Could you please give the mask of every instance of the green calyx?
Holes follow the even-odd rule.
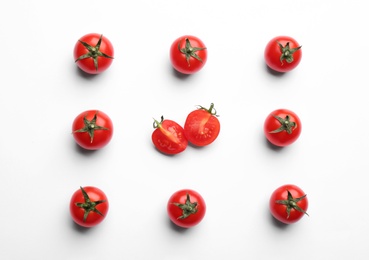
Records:
[[[208,112],[212,115],[214,116],[218,116],[217,113],[216,108],[215,110],[214,105],[215,104],[211,103],[209,108],[206,108],[202,106],[198,105],[198,109],[204,110]]]
[[[100,51],[100,47],[102,40],[102,36],[104,35],[101,35],[99,39],[99,40],[95,46],[92,46],[85,42],[80,40],[79,41],[88,51],[89,52],[83,55],[82,55],[75,60],[75,62],[76,62],[83,59],[92,58],[94,62],[94,66],[97,72],[98,68],[98,57],[103,57],[111,59],[113,59],[114,58]]]
[[[291,210],[293,209],[308,215],[307,212],[298,206],[298,202],[302,200],[306,197],[306,194],[298,198],[293,198],[292,194],[287,190],[288,194],[288,196],[286,200],[276,200],[276,203],[281,204],[286,206],[287,219],[288,218],[289,218]]]
[[[155,119],[154,118],[153,127],[153,128],[157,129],[155,128],[160,128],[162,124],[163,120],[164,122],[164,118],[165,117],[161,116],[161,121],[160,122]]]
[[[89,134],[90,138],[90,143],[92,143],[94,138],[94,132],[97,130],[109,130],[108,128],[101,126],[96,125],[97,116],[97,112],[96,112],[92,120],[89,121],[85,116],[83,120],[84,120],[84,127],[80,129],[74,131],[74,133],[78,133],[76,132],[82,133],[86,132]]]
[[[191,57],[194,58],[199,61],[202,62],[202,59],[195,53],[201,50],[207,49],[204,47],[205,48],[199,47],[193,47],[190,42],[188,38],[185,39],[186,42],[185,47],[181,49],[180,46],[181,42],[178,43],[178,50],[185,55],[188,66],[190,66],[190,59]]]
[[[297,124],[294,122],[290,121],[290,116],[288,115],[287,114],[285,118],[278,117],[280,116],[273,115],[273,117],[277,119],[281,125],[278,129],[276,129],[268,133],[278,133],[284,131],[285,131],[289,134],[291,134],[294,129],[297,128]]]
[[[102,216],[104,215],[97,209],[96,210],[96,206],[102,203],[106,202],[106,200],[92,201],[90,199],[88,195],[85,190],[81,187],[80,188],[82,193],[85,201],[83,202],[79,202],[75,203],[76,206],[81,208],[84,209],[85,213],[84,212],[83,222],[85,222],[90,212],[94,212]]]
[[[182,215],[177,219],[184,219],[188,217],[192,214],[193,214],[197,213],[198,209],[197,208],[198,203],[197,202],[191,203],[189,194],[187,192],[187,196],[185,204],[175,203],[173,203],[174,205],[180,207],[178,208],[182,209]]]
[[[287,63],[292,63],[294,60],[293,54],[301,48],[303,46],[301,46],[294,48],[291,49],[289,45],[290,44],[288,41],[284,47],[281,43],[277,42],[279,46],[281,51],[281,53],[280,60],[282,65],[284,60],[286,60]]]

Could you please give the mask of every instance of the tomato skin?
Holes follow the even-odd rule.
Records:
[[[301,133],[302,129],[301,121],[297,115],[293,111],[286,109],[277,109],[270,113],[265,120],[264,125],[264,133],[269,142],[276,146],[283,147],[291,144],[297,140]],[[286,130],[274,133],[272,132],[282,127],[282,125],[274,116],[281,117],[279,118],[285,119],[288,117],[290,123],[294,123],[296,125],[293,127],[291,127],[291,134]]]
[[[189,35],[185,35],[176,39],[172,44],[170,48],[170,60],[172,65],[174,69],[183,74],[193,74],[201,70],[206,63],[207,59],[207,50],[205,45],[202,40],[195,36]],[[194,50],[192,53],[195,55],[190,56],[188,62],[185,54],[180,51],[186,49],[186,40],[187,38],[192,48],[201,48],[201,50]],[[197,55],[198,59],[193,57]]]
[[[111,65],[113,61],[114,53],[114,49],[112,44],[109,39],[99,34],[95,33],[91,33],[83,36],[76,42],[74,49],[74,59],[79,68],[85,72],[89,74],[98,74],[103,72],[108,69]],[[100,56],[97,57],[97,62],[98,66],[96,70],[93,57],[82,59],[77,61],[77,59],[83,55],[88,54],[89,51],[80,41],[84,42],[94,47],[95,47],[99,40],[101,36],[102,36],[101,42],[99,50],[104,54],[112,58]]]
[[[74,120],[72,126],[72,133],[75,140],[78,145],[85,149],[90,150],[96,150],[100,149],[104,147],[109,143],[112,138],[114,129],[112,121],[108,115],[101,111],[97,110],[88,110],[79,114]],[[94,125],[93,137],[92,141],[88,131],[87,133],[86,131],[78,132],[86,127],[84,118],[91,122],[96,115],[96,121]],[[98,127],[102,127],[105,129],[98,129]]]
[[[190,143],[200,147],[208,145],[215,141],[219,134],[220,130],[220,123],[218,119],[213,111],[213,103],[208,110],[202,107],[189,113],[186,119],[184,126],[184,130],[186,137]]]
[[[188,142],[185,136],[183,128],[179,124],[172,120],[165,120],[161,116],[161,122],[154,120],[154,127],[155,129],[152,134],[152,141],[155,146],[160,152],[171,155],[177,154],[182,152],[188,147]]]
[[[273,217],[279,221],[286,224],[292,224],[300,220],[303,216],[308,214],[306,212],[308,208],[308,201],[307,197],[302,197],[306,195],[302,189],[295,185],[290,184],[286,184],[276,189],[272,194],[270,198],[269,205],[270,211]],[[296,202],[299,208],[303,210],[304,212],[291,208],[290,212],[288,217],[287,206],[277,202],[281,200],[288,200],[288,190],[294,199],[302,198],[300,201]]]
[[[193,190],[189,189],[183,189],[177,191],[169,198],[167,206],[167,212],[170,219],[173,223],[180,227],[185,228],[189,228],[194,226],[200,223],[204,217],[206,212],[206,205],[204,200],[202,196],[197,192]],[[179,207],[176,203],[182,204],[186,204],[188,197],[191,204],[196,203],[196,206],[193,205],[196,212],[190,214],[184,218],[180,218],[184,215],[184,210]]]
[[[70,202],[70,212],[71,216],[75,223],[83,227],[87,227],[87,228],[96,226],[104,220],[108,212],[109,208],[109,203],[108,199],[106,195],[103,191],[98,188],[91,186],[87,186],[80,189],[76,190],[72,196]],[[76,202],[77,203],[85,203],[86,201],[84,196],[82,192],[82,189],[86,192],[91,202],[97,202],[97,205],[95,207],[96,210],[101,213],[101,215],[94,211],[89,212],[85,221],[84,218],[86,211],[84,208],[77,206]],[[102,203],[98,203],[99,201]]]
[[[268,67],[275,71],[283,73],[290,71],[297,67],[300,62],[302,57],[302,53],[301,49],[295,50],[292,49],[297,48],[302,48],[294,38],[287,36],[277,36],[269,41],[265,48],[264,54],[264,58],[266,63]],[[293,52],[292,56],[294,61],[288,63],[286,59],[281,60],[282,51],[280,45],[278,44],[279,42],[284,48],[288,42],[291,51]]]

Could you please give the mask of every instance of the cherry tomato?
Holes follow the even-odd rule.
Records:
[[[291,224],[296,222],[301,219],[304,215],[308,215],[306,211],[307,211],[308,207],[308,200],[305,193],[301,189],[295,185],[288,184],[280,187],[275,190],[272,194],[270,198],[269,205],[270,211],[273,217],[283,223],[287,224]]]
[[[72,126],[72,133],[75,140],[78,145],[85,149],[90,150],[96,150],[102,148],[107,145],[110,141],[112,137],[113,133],[113,125],[111,120],[108,115],[101,111],[95,110],[87,110],[87,111],[80,113],[75,119]]]
[[[107,197],[103,191],[95,187],[88,186],[82,188],[82,187],[73,194],[70,203],[70,212],[71,216],[75,223],[81,226],[86,227],[91,227],[95,226],[103,221],[106,216],[108,212],[109,207],[109,203]]]
[[[194,226],[200,223],[204,217],[206,212],[206,205],[204,200],[202,196],[197,192],[193,190],[189,189],[184,189],[176,192],[171,196],[168,202],[167,207],[167,212],[170,219],[173,223],[180,227],[185,228],[189,228]]]
[[[302,129],[301,122],[298,116],[293,112],[289,110],[285,109],[277,109],[269,114],[266,119],[264,125],[264,132],[267,139],[273,144],[281,147],[289,145],[296,141],[300,135]]]
[[[160,152],[171,155],[176,154],[182,152],[187,148],[188,142],[185,136],[183,128],[179,124],[174,121],[170,120],[164,120],[163,115],[160,122],[154,119],[153,127],[155,129],[152,134],[152,141],[155,146]]]
[[[291,37],[287,36],[277,36],[269,41],[265,49],[264,56],[266,64],[273,70],[279,72],[286,72],[290,71],[296,67],[300,63],[302,55],[301,47],[296,40]]]
[[[208,145],[214,141],[218,137],[220,130],[220,123],[216,115],[216,111],[212,102],[209,109],[199,106],[199,109],[195,110],[188,114],[184,126],[184,130],[186,137],[188,141],[197,146],[204,146]]]
[[[101,73],[110,67],[113,61],[114,49],[112,43],[105,36],[94,33],[90,33],[85,35],[79,39],[75,45],[74,50],[74,58],[76,63],[80,69],[87,73],[92,74],[97,74]]]
[[[203,42],[198,38],[194,36],[189,35],[185,35],[176,39],[172,44],[170,50],[170,59],[173,67],[179,72],[185,74],[192,74],[197,72],[202,69],[205,64],[207,60],[207,50]]]

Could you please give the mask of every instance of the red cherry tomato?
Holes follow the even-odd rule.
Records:
[[[191,143],[197,146],[204,146],[208,145],[214,141],[218,137],[220,130],[220,123],[216,115],[216,111],[214,108],[214,104],[212,103],[209,109],[199,106],[199,109],[195,110],[188,114],[184,126],[184,131],[187,139]]]
[[[73,136],[77,144],[83,148],[89,150],[96,150],[102,148],[107,145],[110,141],[112,137],[113,133],[113,125],[111,120],[108,115],[101,111],[95,110],[87,110],[87,111],[80,113],[75,119],[72,126],[72,130]]]
[[[301,122],[298,116],[293,112],[289,110],[285,109],[277,109],[269,114],[266,119],[264,125],[264,132],[267,139],[274,145],[282,147],[286,146],[291,144],[297,140],[301,133],[302,127]]]
[[[296,40],[291,37],[287,36],[277,36],[269,41],[265,49],[264,56],[266,64],[273,70],[279,72],[286,72],[290,71],[296,67],[300,63],[302,55],[301,47]]]
[[[174,121],[170,120],[164,120],[163,115],[160,122],[154,119],[153,127],[155,129],[152,134],[152,141],[155,146],[160,152],[171,155],[177,154],[184,151],[187,148],[188,142],[185,136],[183,128],[179,124]]]
[[[107,197],[103,191],[95,187],[88,186],[82,188],[82,187],[73,194],[70,203],[70,212],[71,216],[75,223],[81,226],[86,227],[91,227],[95,226],[103,221],[106,216],[108,212],[109,207],[109,203]]]
[[[206,212],[206,205],[204,200],[202,196],[197,192],[193,190],[189,189],[184,189],[176,192],[171,196],[168,202],[167,207],[167,212],[170,219],[173,223],[180,227],[185,228],[189,228],[194,226],[200,223],[204,217]]]
[[[180,37],[173,42],[170,49],[170,59],[173,67],[179,72],[185,74],[192,74],[197,72],[202,69],[205,64],[207,60],[207,50],[205,44],[198,38],[194,36],[188,35]]]
[[[114,54],[114,49],[112,43],[105,36],[94,33],[90,33],[80,38],[75,45],[74,50],[74,58],[76,63],[80,69],[87,73],[92,74],[97,74],[101,73],[110,67],[112,63]]]
[[[305,193],[300,188],[295,185],[288,184],[280,187],[275,190],[272,194],[270,198],[269,205],[270,211],[274,218],[285,224],[291,224],[296,222],[301,219],[304,215],[308,215],[306,211],[307,211],[308,207],[308,200]]]

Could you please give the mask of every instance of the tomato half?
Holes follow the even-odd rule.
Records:
[[[70,212],[71,216],[75,223],[81,226],[86,227],[91,227],[95,226],[100,223],[104,220],[108,212],[109,207],[109,203],[106,195],[103,191],[98,188],[89,186],[78,189],[72,196],[70,202]]]
[[[173,223],[180,227],[185,228],[189,228],[194,226],[200,223],[204,217],[206,212],[206,205],[204,200],[202,196],[197,192],[193,190],[189,189],[184,189],[176,192],[169,198],[167,206],[167,212],[170,219]]]
[[[202,69],[205,64],[207,60],[207,49],[204,43],[197,37],[190,35],[186,35],[176,39],[172,44],[170,50],[170,58],[172,66],[179,72],[185,74],[192,74],[197,72]]]
[[[218,137],[220,130],[220,123],[216,115],[216,111],[212,102],[209,109],[208,109],[201,106],[197,109],[188,114],[184,126],[184,131],[187,139],[191,143],[197,146],[204,146],[208,145],[214,141]]]
[[[188,142],[185,136],[183,128],[179,124],[174,121],[170,120],[164,120],[163,115],[160,122],[154,119],[153,127],[155,129],[152,134],[152,141],[155,146],[160,152],[171,155],[177,154],[184,151],[188,147]]]
[[[265,61],[268,66],[273,70],[279,72],[286,72],[290,71],[296,67],[300,63],[302,55],[301,47],[296,40],[291,37],[287,36],[277,36],[269,41],[265,48],[264,55]]]
[[[72,127],[72,133],[75,140],[78,145],[85,149],[90,150],[96,150],[102,148],[107,145],[110,141],[112,137],[113,133],[113,125],[112,121],[108,115],[101,111],[95,110],[88,110],[81,113],[77,116],[73,122]]]
[[[298,116],[292,111],[285,109],[277,109],[269,114],[266,119],[264,125],[264,133],[267,139],[274,145],[282,147],[286,146],[291,144],[297,140],[301,133],[302,127],[301,122]]]
[[[308,200],[305,193],[297,185],[288,184],[280,187],[275,190],[272,194],[270,198],[269,205],[270,211],[274,218],[285,224],[291,224],[296,222],[301,219],[305,215],[309,215],[307,214],[308,204]]]
[[[92,74],[97,74],[101,73],[110,67],[113,61],[114,49],[112,44],[109,39],[102,35],[94,33],[90,33],[85,35],[79,39],[75,45],[74,50],[74,58],[76,63],[80,69],[87,73]]]

